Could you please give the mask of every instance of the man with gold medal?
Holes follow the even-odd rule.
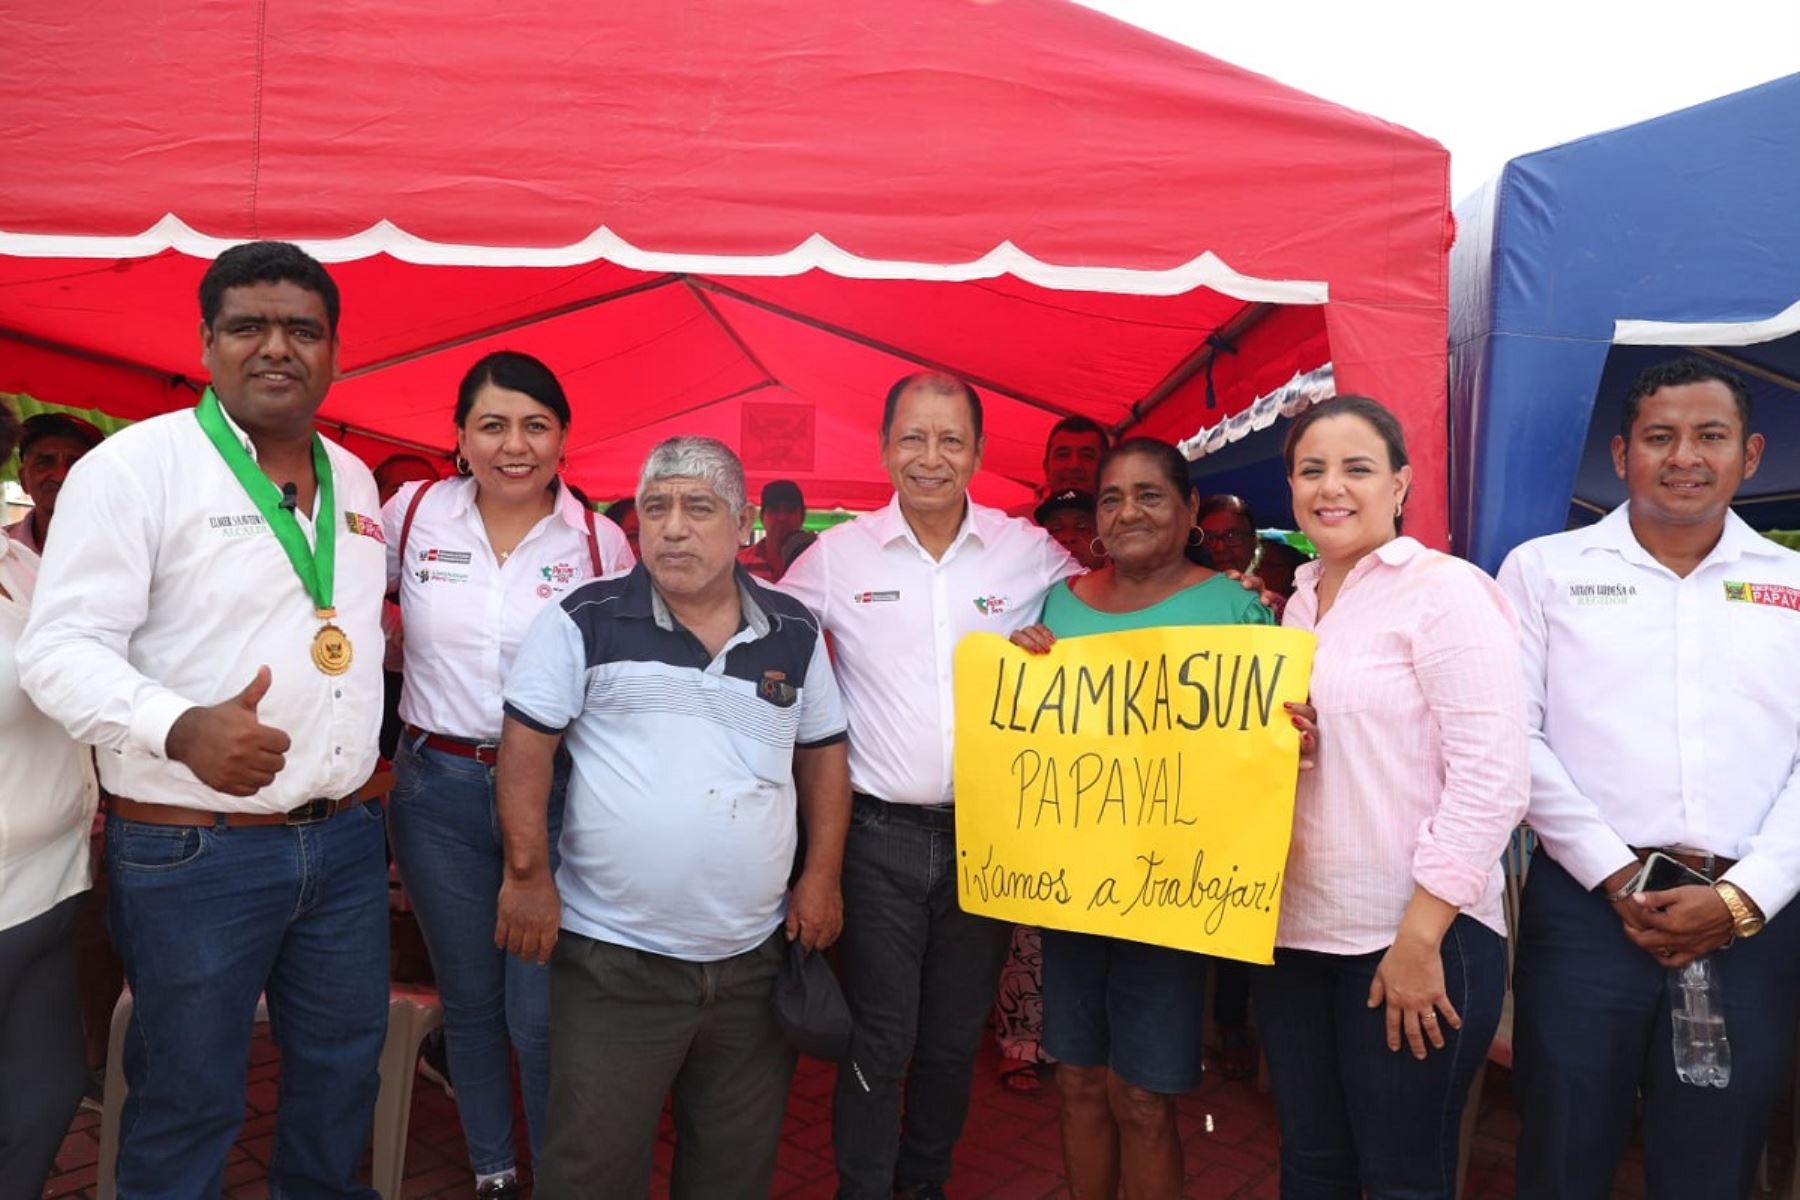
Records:
[[[263,242],[233,247],[213,262],[200,285],[202,357],[212,381],[196,408],[143,420],[97,448],[72,469],[58,502],[57,535],[45,557],[34,618],[20,646],[21,679],[37,706],[95,747],[110,806],[106,834],[110,921],[135,1002],[126,1047],[117,1194],[124,1200],[220,1195],[225,1158],[242,1123],[247,1052],[258,996],[266,994],[281,1061],[278,1120],[268,1176],[272,1194],[371,1200],[376,1193],[356,1182],[358,1159],[368,1144],[387,1014],[387,894],[382,807],[370,801],[382,691],[380,608],[386,573],[376,483],[361,461],[315,433],[313,419],[337,372],[339,293],[323,267],[293,245]]]

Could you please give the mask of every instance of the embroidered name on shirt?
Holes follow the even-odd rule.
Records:
[[[542,578],[557,587],[564,587],[575,580],[576,570],[572,564],[566,563],[555,563],[557,564],[543,566],[540,570]]]
[[[1784,585],[1726,581],[1724,585],[1725,599],[1729,602],[1747,603],[1772,606],[1800,612],[1800,588]]]
[[[1625,584],[1569,584],[1569,596],[1572,604],[1583,607],[1620,606],[1628,604],[1638,594],[1635,585]]]
[[[216,534],[230,538],[256,536],[267,532],[266,522],[259,513],[208,517],[208,528]]]
[[[995,616],[1003,614],[1008,610],[1008,598],[1004,596],[990,595],[975,598],[973,602],[977,610],[985,616]]]
[[[433,547],[419,551],[419,561],[429,563],[433,562],[446,564],[459,565],[471,564],[472,554],[468,551],[445,550]]]
[[[344,515],[347,529],[351,534],[368,537],[385,545],[385,537],[380,523],[362,514],[346,511]]]
[[[851,601],[856,604],[864,604],[886,602],[897,602],[900,598],[900,593],[896,590],[889,591],[868,591],[852,594]]]

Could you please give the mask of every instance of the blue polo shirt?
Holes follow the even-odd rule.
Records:
[[[844,740],[846,721],[818,622],[799,601],[763,586],[737,568],[744,624],[715,657],[673,618],[641,563],[624,577],[589,582],[542,610],[522,643],[504,690],[505,714],[540,732],[561,734],[573,760],[556,879],[563,906],[562,928],[597,940],[690,961],[715,961],[759,946],[782,921],[798,831],[793,751]]]

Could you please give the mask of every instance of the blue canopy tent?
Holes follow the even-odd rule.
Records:
[[[1451,522],[1453,548],[1490,571],[1521,541],[1593,519],[1625,498],[1608,457],[1624,394],[1643,366],[1689,352],[1711,357],[1744,375],[1755,397],[1755,425],[1770,443],[1760,471],[1740,492],[1736,510],[1758,528],[1800,527],[1800,73],[1728,97],[1510,161],[1498,178],[1457,208],[1459,236],[1451,257]]]

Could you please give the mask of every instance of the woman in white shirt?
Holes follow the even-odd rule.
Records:
[[[14,648],[25,627],[38,566],[35,553],[0,534],[0,778],[5,781],[0,790],[0,1082],[0,1197],[38,1196],[81,1097],[86,1075],[73,938],[74,917],[89,883],[88,835],[98,798],[89,753],[35,707],[20,686]],[[9,407],[0,402],[0,461],[13,453],[21,427]]]
[[[501,689],[520,643],[536,614],[587,579],[626,571],[634,561],[621,531],[576,499],[558,475],[570,424],[569,402],[550,368],[526,354],[502,350],[480,359],[462,379],[455,413],[458,478],[405,485],[383,509],[391,585],[398,585],[404,650],[403,725],[389,814],[391,846],[431,956],[444,1009],[448,1058],[479,1198],[517,1196],[512,1114],[511,1057],[516,1052],[533,1157],[543,1130],[549,1071],[547,967],[509,957],[493,943],[504,853],[495,808],[494,762],[502,724]],[[566,763],[559,766],[551,798],[552,855],[566,786]]]

